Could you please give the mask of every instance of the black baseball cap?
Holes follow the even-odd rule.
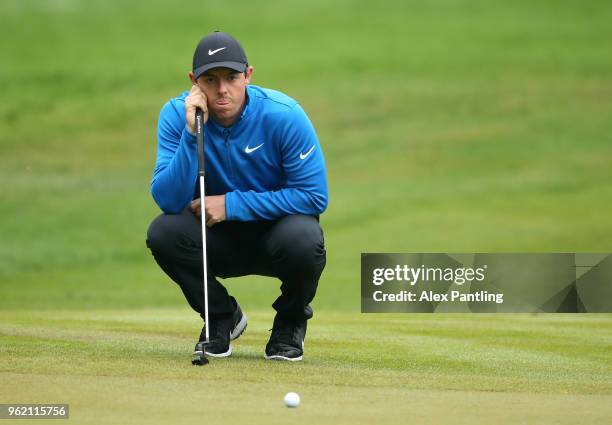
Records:
[[[202,38],[198,44],[194,53],[192,70],[195,80],[205,72],[213,68],[222,67],[226,67],[241,72],[245,72],[248,66],[247,58],[244,50],[238,41],[229,34],[224,32],[216,31]]]

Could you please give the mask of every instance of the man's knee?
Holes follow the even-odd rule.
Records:
[[[273,231],[274,232],[269,241],[268,248],[272,256],[293,263],[302,267],[321,267],[325,262],[325,253],[323,232],[318,222],[314,217],[302,215],[292,215],[281,218],[277,223]]]
[[[152,221],[147,231],[146,246],[155,254],[160,254],[166,252],[175,248],[177,243],[182,238],[184,239],[186,234],[185,230],[186,220],[189,218],[183,214],[161,214]]]
[[[167,216],[166,214],[161,214],[154,219],[150,224],[147,231],[146,244],[147,246],[153,253],[158,252],[165,246],[167,246],[170,235]]]

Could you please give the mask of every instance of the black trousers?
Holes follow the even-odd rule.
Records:
[[[272,305],[279,316],[291,320],[310,319],[313,314],[310,304],[315,295],[320,277],[326,262],[323,232],[316,217],[302,215],[289,215],[274,221],[259,221],[247,222],[225,221],[206,229],[208,280],[209,312],[211,316],[234,312],[236,300],[229,295],[227,289],[216,279],[249,275],[259,275],[275,277],[281,280],[281,294]],[[160,267],[171,279],[179,285],[190,306],[204,318],[202,249],[201,226],[200,218],[187,209],[180,214],[160,214],[149,226],[146,243]]]

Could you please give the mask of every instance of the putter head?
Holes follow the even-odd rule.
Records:
[[[209,362],[208,358],[206,357],[205,344],[207,344],[203,341],[197,343],[194,351],[192,361],[192,365],[196,365],[200,366],[208,364]]]
[[[197,357],[196,358],[194,354],[194,358],[192,360],[192,365],[202,366],[203,365],[207,365],[209,362],[208,358],[203,355]]]

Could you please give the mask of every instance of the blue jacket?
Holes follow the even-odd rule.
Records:
[[[247,89],[247,101],[241,115],[231,127],[223,128],[210,117],[205,126],[205,179],[206,195],[226,194],[226,219],[239,221],[270,220],[292,214],[319,215],[326,209],[328,203],[327,180],[323,153],[314,129],[303,109],[296,101],[280,92],[249,85]],[[169,101],[161,108],[158,124],[158,147],[156,164],[151,184],[151,193],[158,206],[166,213],[180,213],[192,199],[199,198],[197,139],[187,131],[185,116],[185,101],[188,91]]]

